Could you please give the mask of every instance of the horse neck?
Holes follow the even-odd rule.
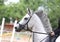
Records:
[[[32,24],[29,24],[32,25],[33,24],[34,26],[33,26],[33,31],[43,32],[43,33],[46,33],[46,32],[43,25],[39,17],[36,14],[33,15],[31,23],[32,22]],[[33,21],[33,22],[32,22]]]

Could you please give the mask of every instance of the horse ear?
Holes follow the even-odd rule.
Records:
[[[32,16],[33,12],[31,9],[27,8],[28,15]]]

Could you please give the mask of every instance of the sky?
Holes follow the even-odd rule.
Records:
[[[3,3],[6,5],[10,4],[11,2],[14,3],[18,3],[20,1],[18,0],[7,0]]]

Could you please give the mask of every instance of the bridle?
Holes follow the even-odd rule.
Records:
[[[30,16],[29,20],[22,26],[27,26],[27,29],[24,29],[31,32],[40,34],[44,34],[48,35],[48,33],[45,33],[37,32],[30,30],[29,29],[28,24],[34,14],[31,16]]]
[[[33,33],[43,34],[48,35],[50,34],[46,33],[36,32],[29,29],[28,24],[34,14],[31,16],[30,16],[29,20],[23,25],[21,25],[25,27],[26,25],[27,27],[28,28],[23,30],[29,31]],[[39,42],[41,42],[45,39],[47,38],[44,38],[44,39]],[[48,36],[47,35],[47,37],[48,37]]]

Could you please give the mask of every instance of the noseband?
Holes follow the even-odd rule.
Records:
[[[30,16],[29,20],[23,25],[19,24],[19,28],[20,26],[19,30],[21,31],[23,29],[27,31],[31,31],[28,26],[28,24],[31,19],[33,15],[31,16]],[[27,26],[27,28],[24,27]]]

